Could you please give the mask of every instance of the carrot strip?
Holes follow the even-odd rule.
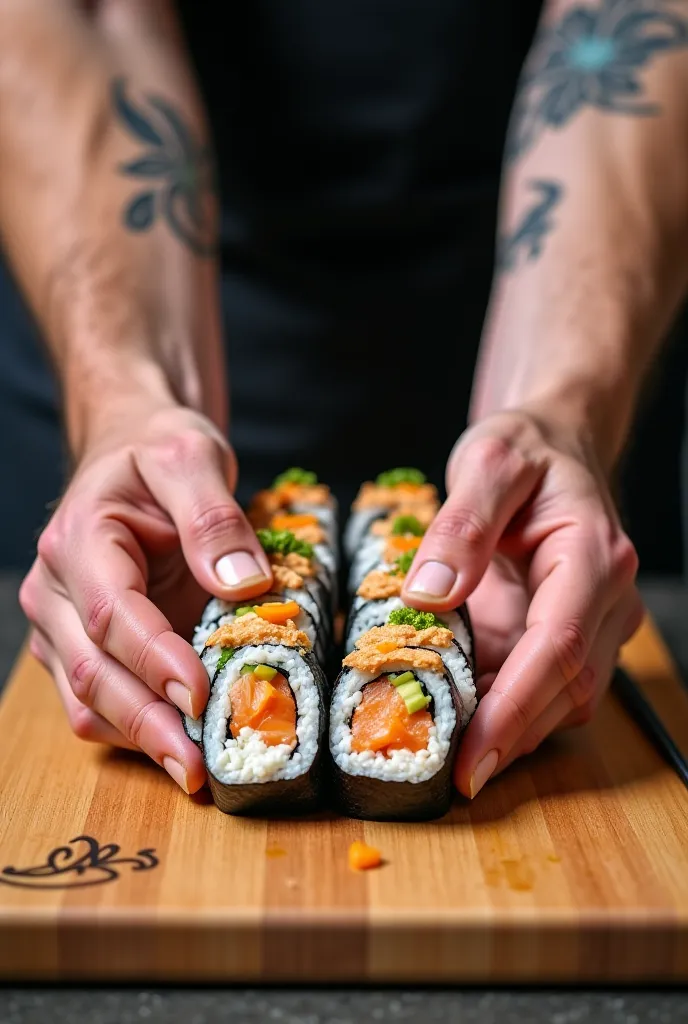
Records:
[[[298,615],[300,611],[300,606],[294,601],[289,601],[285,602],[268,602],[255,606],[255,614],[259,617],[273,624],[278,624],[283,625],[289,620],[295,619]]]
[[[271,520],[270,527],[275,530],[285,530],[292,531],[306,527],[318,525],[318,520],[316,516],[312,514],[289,514],[286,513],[274,515]]]

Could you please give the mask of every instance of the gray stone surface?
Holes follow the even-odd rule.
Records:
[[[685,1024],[688,1020],[688,998],[685,994],[580,992],[575,994],[522,992],[368,991],[335,990],[327,991],[265,990],[261,991],[213,990],[167,990],[163,991],[99,990],[81,991],[48,989],[37,991],[0,992],[0,1024],[152,1024],[272,1024],[383,1024],[402,1021],[406,1024],[608,1024]]]
[[[688,996],[685,992],[485,991],[396,990],[270,989],[256,990],[204,988],[171,989],[36,987],[0,987],[0,1024],[189,1024],[359,1024],[397,1022],[408,1024],[645,1024],[688,1024]],[[681,586],[653,581],[648,592],[649,604],[660,623],[680,665],[688,667],[688,596]],[[18,577],[0,573],[0,690],[27,628],[16,601]]]

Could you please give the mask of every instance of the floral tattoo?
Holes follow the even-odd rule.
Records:
[[[212,255],[216,248],[216,189],[211,149],[197,140],[179,112],[164,99],[155,95],[147,95],[145,107],[137,105],[127,95],[124,79],[116,79],[112,87],[112,103],[118,119],[132,137],[148,148],[133,160],[120,166],[119,173],[142,182],[142,188],[128,202],[123,212],[123,223],[132,232],[146,232],[162,219],[176,237],[198,256]]]
[[[537,200],[524,214],[516,229],[509,235],[499,239],[497,249],[497,269],[502,272],[512,271],[517,267],[520,257],[529,262],[537,260],[542,253],[545,239],[555,227],[553,212],[563,198],[564,188],[560,182],[549,180],[533,180],[528,183],[530,189],[538,194]]]
[[[652,116],[659,112],[659,105],[646,98],[642,71],[656,57],[688,46],[688,22],[685,17],[669,9],[677,0],[598,0],[592,5],[578,4],[553,25],[543,30],[522,75],[507,144],[507,157],[514,158],[528,151],[546,129],[559,130],[586,106],[605,112],[638,116]]]

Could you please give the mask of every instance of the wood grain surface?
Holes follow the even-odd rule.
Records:
[[[198,981],[512,982],[688,980],[688,793],[612,696],[606,699],[593,724],[556,740],[487,786],[473,804],[458,798],[450,814],[437,823],[410,825],[359,823],[327,814],[296,821],[238,819],[223,815],[203,796],[188,799],[159,768],[140,757],[84,744],[70,734],[52,683],[36,662],[24,654],[0,707],[0,974],[3,978]],[[688,695],[676,678],[664,645],[648,622],[624,652],[624,659],[684,751],[688,752]],[[347,848],[357,838],[380,847],[386,863],[377,870],[356,874],[347,868]]]

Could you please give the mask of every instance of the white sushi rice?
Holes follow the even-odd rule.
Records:
[[[185,725],[187,733],[193,742],[200,743],[202,735],[202,719],[193,719],[190,715],[185,715]]]
[[[203,745],[207,765],[215,778],[223,784],[257,783],[296,778],[310,769],[317,751],[320,712],[318,690],[311,670],[296,649],[276,645],[256,645],[243,648],[228,662],[213,686],[204,717],[203,732]],[[244,728],[235,740],[228,727],[231,716],[230,690],[245,664],[267,664],[283,672],[287,677],[296,702],[297,718],[296,731],[298,740],[296,750],[286,744],[271,746],[265,744],[256,730]]]
[[[473,714],[475,710],[477,702],[475,683],[473,672],[462,651],[453,643],[448,647],[439,647],[435,646],[428,648],[439,654],[446,668],[454,680],[461,702],[461,728],[465,727]]]
[[[355,709],[363,698],[362,688],[379,677],[380,673],[373,674],[351,669],[342,674],[334,692],[330,715],[330,748],[333,759],[339,768],[350,775],[365,776],[388,781],[419,783],[429,780],[440,770],[448,755],[456,722],[456,715],[449,685],[443,676],[435,672],[413,669],[414,674],[423,684],[433,699],[433,726],[429,729],[428,748],[415,752],[403,749],[390,751],[389,757],[379,751],[354,752],[351,748],[351,719]],[[405,671],[407,667],[400,663],[387,666],[384,673]]]
[[[355,556],[351,566],[348,583],[350,592],[355,593],[366,575],[375,568],[380,567],[385,545],[385,539],[378,537],[369,537],[364,543]]]
[[[385,516],[389,510],[383,507],[372,507],[352,512],[346,524],[343,541],[344,549],[348,558],[352,559],[364,540],[374,521]]]
[[[352,606],[353,614],[346,640],[346,654],[350,653],[354,649],[356,640],[364,633],[377,626],[386,625],[389,615],[392,611],[405,607],[404,603],[398,595],[384,600],[377,600],[367,601],[358,597]],[[470,655],[472,646],[470,634],[462,618],[457,612],[453,611],[443,612],[438,616],[458,641],[466,654]]]
[[[329,576],[334,577],[337,572],[337,562],[332,548],[325,544],[318,544],[314,546],[314,550],[317,561],[326,569]]]

